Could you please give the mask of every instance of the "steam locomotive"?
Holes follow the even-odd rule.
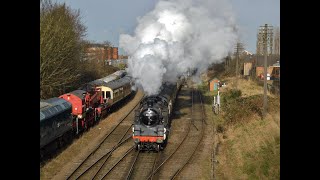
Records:
[[[179,78],[176,84],[172,84],[164,83],[162,86],[159,94],[146,97],[141,101],[138,109],[135,113],[135,117],[132,129],[133,133],[133,139],[136,146],[136,150],[160,151],[164,149],[167,143],[168,138],[170,130],[171,122],[172,111],[174,106],[177,94],[180,89],[183,82],[184,82],[184,78]]]

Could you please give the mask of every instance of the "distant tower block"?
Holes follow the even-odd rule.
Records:
[[[112,47],[107,47],[107,60],[113,59],[112,58]]]
[[[113,60],[118,59],[118,48],[117,47],[113,47],[112,50],[112,59],[115,59]]]
[[[274,54],[279,55],[280,55],[280,28],[278,27],[277,26],[275,30],[274,41]]]

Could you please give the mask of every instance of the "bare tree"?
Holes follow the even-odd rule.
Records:
[[[102,44],[106,47],[112,47],[112,46],[111,42],[107,41],[103,41],[103,43]]]
[[[80,61],[83,56],[84,41],[81,40],[85,36],[86,28],[82,23],[79,10],[72,10],[64,4],[52,3],[51,0],[42,0],[40,3],[40,98],[47,98],[59,95],[59,93],[66,88],[70,87],[80,76],[80,71],[79,67]]]

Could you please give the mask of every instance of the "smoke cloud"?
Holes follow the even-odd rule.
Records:
[[[206,70],[209,65],[222,60],[234,46],[237,39],[237,35],[235,31],[235,19],[230,4],[225,0],[169,0],[167,1],[161,0],[156,4],[155,9],[138,19],[138,26],[136,27],[134,36],[126,34],[120,34],[119,46],[129,54],[128,65],[128,72],[134,79],[136,84],[141,86],[148,95],[156,94],[159,92],[162,82],[175,82],[177,75],[184,73],[190,68],[197,68],[199,73]]]

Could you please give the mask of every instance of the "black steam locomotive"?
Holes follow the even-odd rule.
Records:
[[[167,143],[171,121],[171,117],[174,103],[176,99],[177,93],[180,89],[184,79],[180,78],[176,84],[169,84],[167,83],[163,84],[162,88],[159,94],[146,97],[141,101],[139,108],[136,112],[135,118],[132,130],[133,132],[133,139],[136,145],[137,150],[159,151],[163,149]]]

